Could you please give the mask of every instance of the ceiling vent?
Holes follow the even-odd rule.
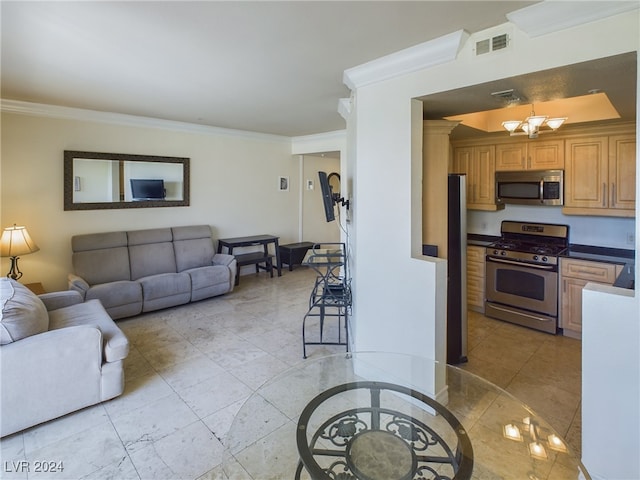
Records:
[[[476,42],[475,47],[475,52],[476,56],[482,55],[497,51],[502,50],[507,48],[509,44],[509,36],[505,33],[503,34],[497,35],[490,38],[484,39]]]
[[[492,92],[491,95],[497,101],[506,105],[517,104],[527,102],[523,95],[513,89],[505,90],[496,92]]]

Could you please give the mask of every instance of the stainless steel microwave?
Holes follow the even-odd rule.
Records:
[[[564,170],[533,170],[531,171],[518,171],[496,172],[495,177],[496,186],[495,190],[496,194],[496,202],[499,204],[513,204],[536,205],[552,206],[563,205],[564,193]]]

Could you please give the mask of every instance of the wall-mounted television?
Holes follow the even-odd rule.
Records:
[[[164,200],[166,196],[166,191],[164,187],[164,181],[161,179],[130,179],[132,198],[135,201]]]
[[[332,188],[329,183],[327,173],[319,170],[319,180],[323,202],[326,220],[328,222],[335,221],[334,203],[334,199],[333,195]]]

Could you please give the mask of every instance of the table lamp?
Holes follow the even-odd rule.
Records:
[[[39,248],[32,239],[24,226],[16,226],[14,223],[13,227],[9,227],[5,228],[0,239],[0,256],[5,257],[10,257],[11,261],[11,265],[10,270],[7,276],[15,280],[21,278],[23,274],[18,267],[18,260],[20,255],[24,255],[36,252]]]

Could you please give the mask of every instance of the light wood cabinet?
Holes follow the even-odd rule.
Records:
[[[614,264],[590,261],[561,258],[560,263],[560,327],[564,329],[566,335],[579,337],[582,329],[582,291],[585,285],[589,282],[612,285],[624,266]]]
[[[467,303],[469,309],[484,313],[485,273],[485,248],[471,245],[467,247]]]
[[[564,168],[564,140],[552,140],[550,141],[536,141],[516,143],[500,144],[496,145],[496,171],[548,170]]]
[[[454,155],[452,169],[452,173],[463,173],[467,175],[467,208],[471,210],[495,210],[505,207],[496,205],[495,198],[495,146],[491,145],[459,147],[454,150]]]
[[[567,139],[566,146],[565,203],[565,207],[590,208],[607,208],[608,168],[608,136],[591,137]]]
[[[492,134],[480,139],[454,141],[453,145],[454,152],[450,172],[467,174],[467,205],[470,210],[497,210],[505,207],[495,203],[495,171],[543,170],[564,169],[564,205],[562,213],[566,215],[578,215],[635,217],[636,189],[635,183],[636,169],[636,146],[635,123],[621,122],[616,124],[593,126],[571,126],[554,135],[553,139],[518,140]]]
[[[609,137],[609,180],[612,186],[610,206],[617,209],[625,209],[635,211],[636,195],[635,181],[636,175],[636,139],[635,135],[630,134],[628,135],[618,135]]]
[[[636,159],[635,134],[621,135],[568,138],[565,143],[565,205],[563,210],[565,214],[635,217],[635,179]]]

